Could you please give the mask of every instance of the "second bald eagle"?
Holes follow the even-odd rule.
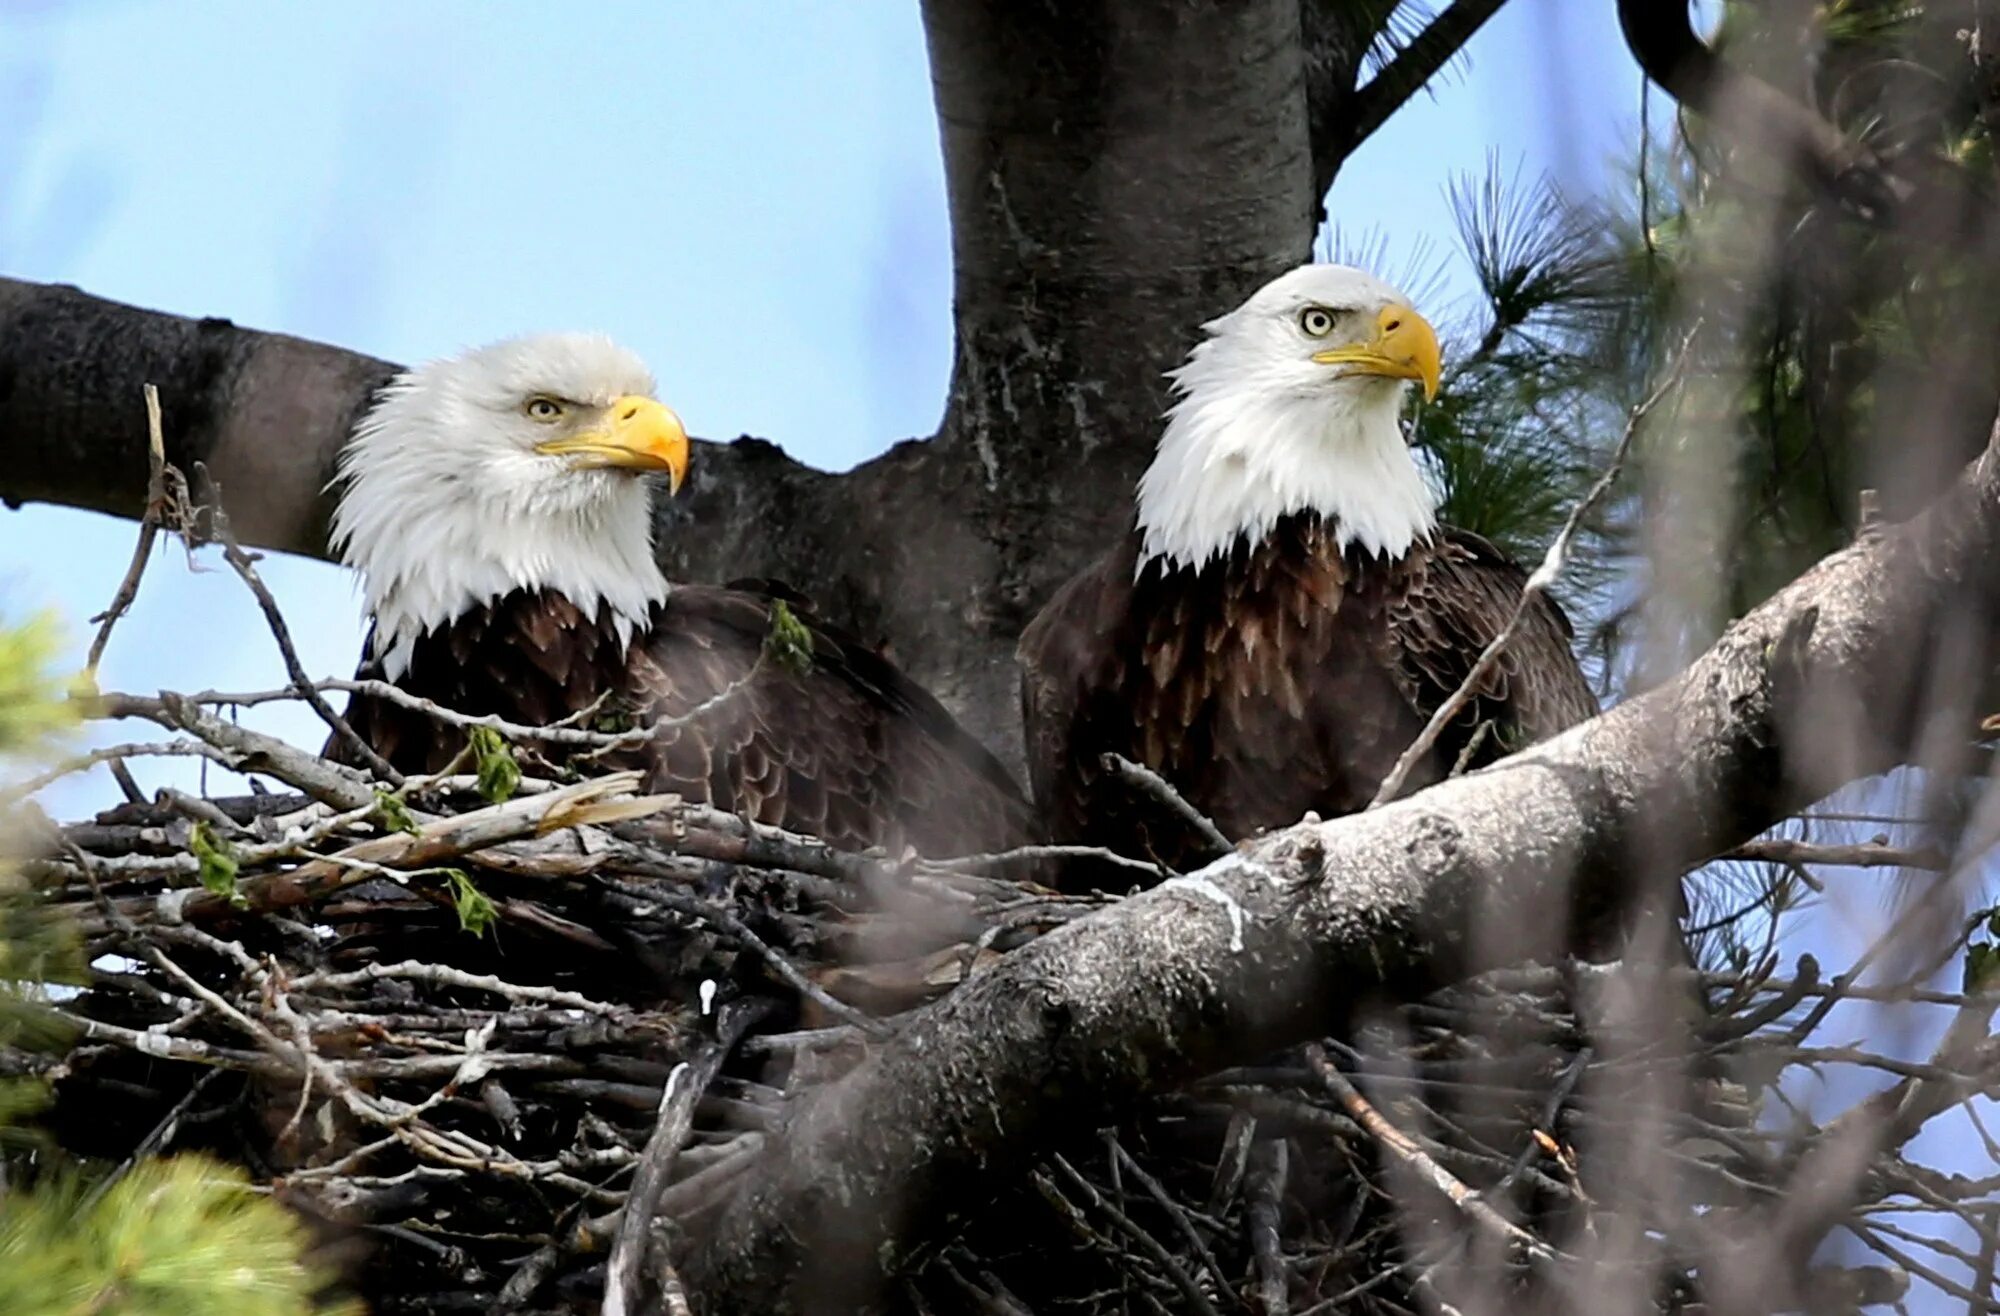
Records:
[[[1356,269],[1314,264],[1280,276],[1216,321],[1173,378],[1178,398],[1152,464],[1139,483],[1134,529],[1122,543],[1063,587],[1024,633],[1020,646],[1028,756],[1036,795],[1056,840],[1099,845],[1185,870],[1207,856],[1208,844],[1186,823],[1099,766],[1114,752],[1157,771],[1233,840],[1297,821],[1309,810],[1329,817],[1364,809],[1396,761],[1505,625],[1522,593],[1526,576],[1484,538],[1437,524],[1434,499],[1400,429],[1401,403],[1410,381],[1435,394],[1441,351],[1433,329],[1394,288]],[[1533,605],[1497,666],[1411,779],[1412,787],[1443,776],[1466,750],[1475,767],[1595,714],[1598,707],[1570,649],[1568,620],[1544,596]]]

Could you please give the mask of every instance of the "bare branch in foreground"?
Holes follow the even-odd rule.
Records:
[[[1819,843],[1776,837],[1747,841],[1723,853],[1719,858],[1770,862],[1802,865],[1806,864],[1869,868],[1889,867],[1941,871],[1949,867],[1949,857],[1933,846],[1901,847],[1878,841],[1848,844]]]
[[[1159,801],[1195,830],[1217,857],[1230,852],[1235,846],[1212,820],[1202,813],[1163,777],[1152,769],[1115,753],[1103,755],[1103,767],[1135,788]]]
[[[764,1010],[756,1002],[739,1002],[724,1008],[718,1024],[716,1039],[670,1071],[663,1091],[658,1121],[641,1154],[611,1250],[602,1309],[604,1316],[625,1316],[629,1304],[641,1298],[651,1224],[675,1161],[691,1132],[696,1102],[707,1092],[728,1053]],[[669,1312],[687,1312],[687,1297],[666,1256],[651,1258],[659,1269],[663,1303]]]
[[[2000,450],[1991,447],[1926,514],[1831,557],[1736,624],[1681,677],[1482,773],[1441,783],[1397,804],[1263,838],[1191,877],[1169,882],[1037,939],[920,1016],[848,1074],[799,1103],[783,1138],[768,1143],[754,1178],[686,1259],[684,1274],[717,1313],[791,1311],[808,1255],[892,1268],[924,1237],[942,1194],[1042,1147],[1055,1117],[1041,1093],[1069,1092],[1064,1123],[1112,1115],[1160,1085],[1331,1027],[1354,1001],[1377,991],[1403,997],[1484,967],[1502,948],[1475,932],[1497,917],[1557,944],[1567,935],[1548,911],[1617,907],[1651,895],[1611,885],[1641,837],[1661,884],[1847,782],[1898,762],[1929,695],[1923,654],[1911,648],[1943,616],[1978,626],[1980,653],[1995,651],[1989,620],[2000,613]],[[1848,699],[1866,723],[1838,759],[1799,739],[1827,699]],[[1560,948],[1508,941],[1505,954],[1534,957]],[[980,1097],[970,1105],[961,1079],[977,1073]]]

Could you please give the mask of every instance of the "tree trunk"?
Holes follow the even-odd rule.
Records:
[[[662,510],[663,550],[681,575],[772,574],[796,583],[893,654],[985,738],[1019,764],[1015,637],[1056,586],[1107,546],[1130,520],[1132,486],[1150,455],[1167,397],[1163,375],[1191,346],[1200,324],[1309,252],[1315,208],[1296,0],[1220,6],[1176,0],[1086,6],[994,0],[933,0],[924,10],[947,173],[954,248],[957,347],[947,410],[933,442],[904,444],[843,478],[811,477],[762,445],[739,445],[731,465],[710,464],[697,496]]]

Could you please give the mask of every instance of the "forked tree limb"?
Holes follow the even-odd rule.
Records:
[[[831,1309],[865,1299],[895,1269],[1035,1156],[1185,1078],[1336,1028],[1373,999],[1407,997],[1488,966],[1559,952],[1566,920],[1668,899],[1679,874],[1846,783],[1906,759],[1915,730],[1938,716],[1972,716],[1973,684],[1991,670],[2000,600],[2000,448],[1993,446],[1922,516],[1830,557],[1740,621],[1679,678],[1527,752],[1370,812],[1275,833],[1220,861],[1046,935],[965,984],[838,1081],[804,1097],[682,1268],[704,1316]],[[1938,689],[1940,653],[1975,657],[1950,690]]]

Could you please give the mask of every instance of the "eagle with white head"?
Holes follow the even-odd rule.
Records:
[[[645,745],[597,761],[644,771],[647,790],[670,791],[851,848],[883,845],[939,855],[1007,847],[1029,838],[1029,807],[1007,771],[928,694],[858,639],[815,617],[779,587],[738,588],[669,583],[653,557],[650,477],[663,477],[670,496],[686,479],[691,447],[679,417],[654,397],[654,382],[638,357],[601,335],[553,334],[513,339],[404,372],[385,388],[340,456],[331,539],[342,560],[360,572],[371,628],[360,671],[459,712],[542,726],[584,713],[654,730]],[[464,736],[388,699],[356,695],[346,715],[359,736],[400,771],[436,771],[462,748]],[[792,659],[765,655],[780,606],[796,614]]]
[[[1206,337],[1171,376],[1176,397],[1154,460],[1139,482],[1134,526],[1121,544],[1065,585],[1024,632],[1020,645],[1029,763],[1036,797],[1056,841],[1106,846],[1185,870],[1208,846],[1186,822],[1100,768],[1112,751],[1158,772],[1234,840],[1296,821],[1310,810],[1331,817],[1365,808],[1390,770],[1513,614],[1526,575],[1487,540],[1437,523],[1436,502],[1400,425],[1405,394],[1414,382],[1429,400],[1441,384],[1441,350],[1434,329],[1395,288],[1360,270],[1322,263],[1286,272],[1204,327]],[[1557,605],[1539,596],[1493,671],[1410,779],[1412,787],[1444,776],[1462,756],[1480,766],[1596,713],[1596,702],[1570,648],[1570,626]]]

